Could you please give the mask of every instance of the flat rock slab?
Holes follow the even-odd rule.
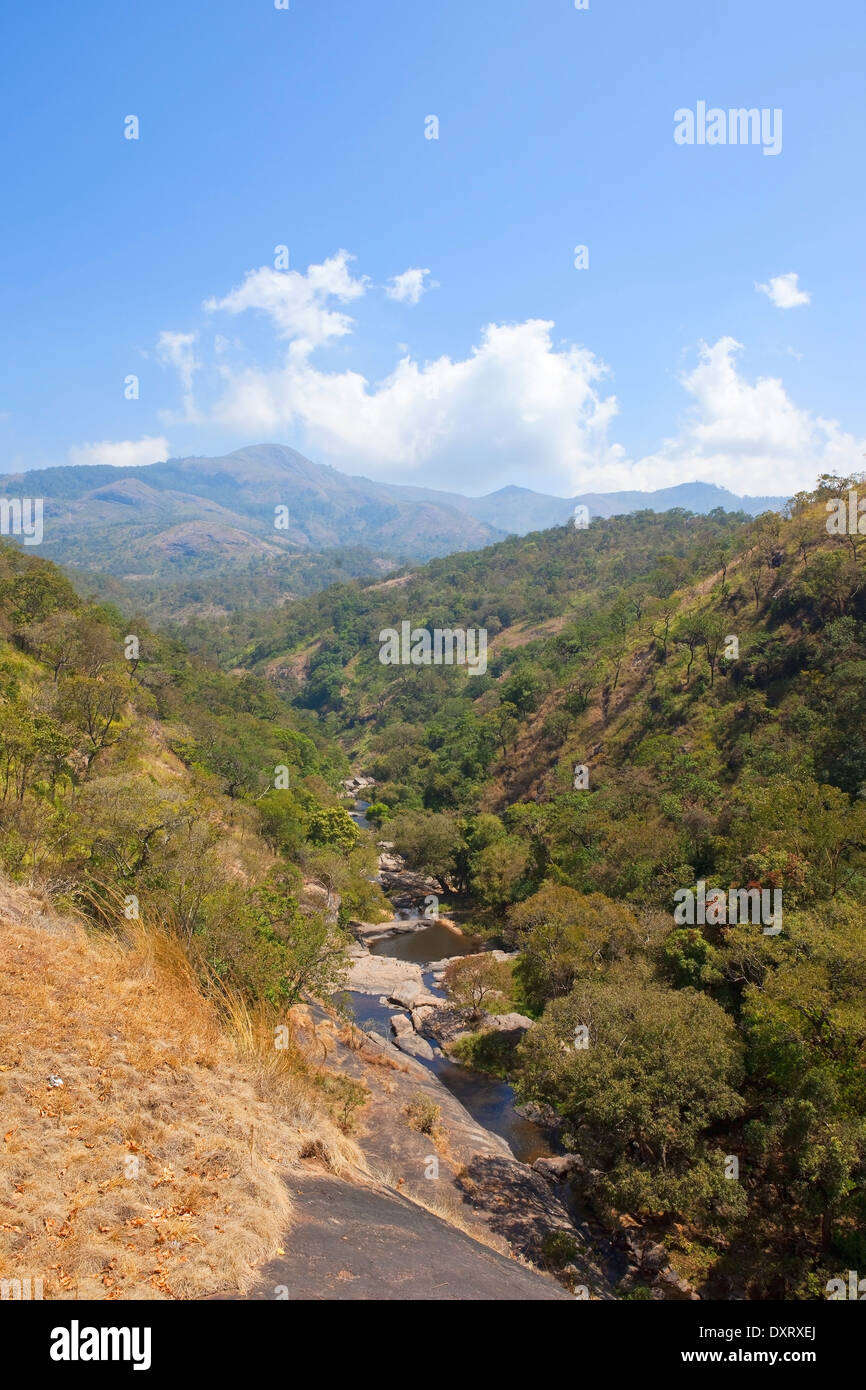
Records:
[[[482,1246],[431,1213],[386,1188],[356,1185],[332,1176],[306,1175],[289,1180],[296,1207],[292,1226],[284,1238],[286,1254],[264,1265],[254,1287],[245,1295],[218,1295],[223,1300],[276,1301],[288,1297],[288,1301],[573,1301],[557,1283]]]
[[[426,1040],[411,1031],[411,1023],[409,1032],[398,1033],[394,1040],[395,1046],[405,1053],[414,1057],[432,1061],[435,1055],[433,1048]]]
[[[410,981],[417,983],[420,991],[423,986],[421,967],[415,963],[402,961],[393,957],[372,955],[362,946],[354,945],[349,947],[350,967],[347,982],[347,989],[361,993],[390,996],[396,990]]]

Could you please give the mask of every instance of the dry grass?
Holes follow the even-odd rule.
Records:
[[[294,1036],[285,1050],[275,1049],[273,1023],[226,996],[220,1002],[205,997],[178,941],[138,923],[124,941],[90,934],[39,909],[19,890],[0,883],[0,1196],[0,1276],[43,1279],[45,1298],[189,1298],[248,1285],[259,1262],[275,1255],[291,1214],[285,1171],[305,1155],[313,1153],[337,1171],[359,1164],[359,1153],[329,1116],[315,1068]]]
[[[406,1118],[410,1128],[429,1137],[439,1153],[444,1154],[449,1152],[447,1136],[442,1124],[441,1106],[432,1101],[430,1097],[420,1091],[413,1094],[402,1108],[401,1112]]]

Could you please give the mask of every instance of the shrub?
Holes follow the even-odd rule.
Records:
[[[416,1092],[409,1099],[403,1109],[411,1128],[421,1133],[434,1137],[440,1128],[441,1122],[441,1107],[433,1101],[422,1092]]]

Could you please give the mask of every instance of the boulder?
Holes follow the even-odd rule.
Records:
[[[653,1289],[659,1288],[663,1289],[665,1297],[683,1301],[700,1301],[700,1297],[691,1285],[671,1268],[665,1268],[659,1273],[654,1281]]]
[[[412,1021],[404,1014],[396,1014],[391,1019],[391,1029],[398,1037],[412,1032]]]
[[[659,1271],[666,1267],[669,1262],[668,1253],[664,1245],[650,1243],[644,1247],[641,1256],[641,1269],[654,1272]]]
[[[533,1169],[551,1182],[556,1183],[564,1181],[574,1173],[584,1171],[584,1161],[580,1155],[545,1156],[536,1159],[532,1165]]]
[[[390,991],[389,998],[390,1002],[395,1003],[405,1008],[411,1009],[420,995],[424,992],[423,984],[414,979],[402,982]]]
[[[386,850],[378,855],[378,869],[393,873],[399,872],[403,863],[401,857]]]
[[[410,1024],[409,1031],[400,1033],[394,1040],[395,1046],[409,1055],[426,1060],[433,1060],[435,1055],[434,1050],[428,1042],[413,1031]]]
[[[621,1292],[629,1292],[633,1291],[640,1281],[640,1269],[635,1265],[629,1265],[624,1275],[619,1281],[618,1286]]]
[[[419,994],[423,987],[420,968],[417,964],[382,955],[372,955],[364,946],[353,942],[349,947],[350,968],[347,986],[350,991],[390,997],[392,991],[400,989],[409,981],[416,983]]]
[[[445,972],[450,965],[456,960],[464,959],[459,954],[458,956],[442,958],[441,960],[429,963],[424,968],[425,972],[431,972],[434,980],[438,985],[441,981]]]
[[[486,1015],[483,1026],[487,1030],[512,1033],[525,1033],[534,1026],[534,1021],[516,1012],[494,1015]]]
[[[552,1128],[557,1128],[559,1124],[559,1117],[551,1105],[529,1102],[514,1107],[515,1113],[519,1116],[543,1127]]]

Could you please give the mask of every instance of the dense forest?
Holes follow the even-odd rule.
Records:
[[[52,565],[5,544],[0,551],[0,820],[3,870],[44,884],[60,905],[84,911],[102,924],[149,915],[169,924],[208,969],[238,988],[276,1003],[290,1003],[306,990],[323,993],[340,977],[347,916],[380,912],[383,900],[374,884],[375,854],[339,803],[339,781],[348,764],[336,744],[323,739],[312,716],[293,708],[258,675],[229,676],[190,658],[176,642],[154,635],[143,622],[125,624],[116,609],[81,602],[68,580]],[[267,798],[277,784],[292,785],[275,806]]]
[[[824,477],[779,515],[641,513],[533,534],[374,580],[356,579],[280,606],[252,608],[159,633],[107,606],[85,602],[55,567],[6,545],[0,552],[0,813],[5,871],[38,879],[108,930],[120,911],[157,912],[205,968],[273,1006],[330,994],[340,981],[349,920],[375,921],[385,905],[375,882],[375,849],[341,805],[340,782],[352,768],[376,779],[369,818],[415,869],[431,877],[463,926],[518,955],[504,992],[536,1025],[509,1051],[475,1036],[462,1056],[512,1078],[522,1099],[554,1107],[585,1167],[585,1194],[602,1220],[624,1213],[656,1224],[691,1276],[717,1296],[821,1298],[827,1279],[866,1260],[866,746],[861,735],[866,671],[866,551],[860,536],[827,531],[828,506],[856,480]],[[380,633],[407,620],[417,629],[486,629],[488,669],[382,664]],[[752,921],[677,921],[677,894],[695,889],[782,893],[781,932]]]

